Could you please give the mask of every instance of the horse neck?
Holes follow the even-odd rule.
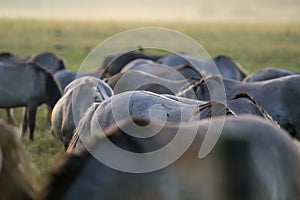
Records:
[[[53,108],[56,103],[62,95],[62,91],[58,83],[55,78],[54,78],[52,74],[48,73],[46,73],[45,93],[46,97],[46,103],[49,107]]]

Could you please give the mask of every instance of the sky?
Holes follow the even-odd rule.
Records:
[[[0,0],[0,17],[32,18],[45,19],[100,20],[131,21],[300,21],[300,0],[151,0],[147,1],[137,0]]]

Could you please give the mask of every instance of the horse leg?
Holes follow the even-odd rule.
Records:
[[[36,115],[37,107],[35,106],[31,107],[30,106],[28,114],[29,120],[29,129],[30,133],[29,135],[29,139],[33,141],[34,139],[34,135],[35,123]]]
[[[26,107],[23,112],[23,116],[22,129],[22,136],[25,135],[26,129],[27,131],[28,123],[28,111],[27,107]]]
[[[7,117],[7,123],[13,125],[14,125],[13,113],[13,109],[8,108],[6,109]]]

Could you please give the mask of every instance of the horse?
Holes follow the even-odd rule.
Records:
[[[202,77],[207,77],[208,75],[216,75],[215,73],[211,74],[210,69],[213,65],[214,64],[215,64],[220,73],[220,75],[224,78],[242,81],[246,76],[246,74],[242,66],[231,58],[227,56],[223,55],[219,55],[212,59],[203,59],[193,56],[186,54],[172,54],[167,56],[166,56],[157,61],[158,63],[166,65],[175,67],[175,66],[188,64],[193,66],[201,73]]]
[[[240,92],[242,93],[237,93],[237,94],[227,101],[227,105],[234,113],[238,115],[245,114],[254,115],[259,116],[266,119],[270,121],[274,124],[278,126],[277,122],[273,119],[265,109],[258,104],[254,98],[250,96],[247,92]]]
[[[263,81],[278,78],[291,75],[295,75],[297,73],[288,70],[276,68],[268,68],[254,73],[244,78],[243,82],[252,82]]]
[[[30,56],[25,57],[19,56],[9,52],[4,52],[0,54],[0,62],[8,63],[11,66],[22,64],[30,63],[33,62],[37,63],[41,65],[52,72],[53,73],[59,70],[61,70],[65,68],[65,66],[63,60],[54,54],[50,52],[46,52],[42,53],[34,54]],[[7,115],[7,120],[9,124],[14,124],[13,115],[13,110],[11,109],[6,109]]]
[[[185,64],[189,63],[188,62],[185,57],[185,56],[189,54],[183,53],[175,53],[173,54],[166,55],[157,60],[157,63],[163,64],[168,66],[172,66],[173,67]]]
[[[0,53],[0,62],[15,64],[23,64],[27,62],[27,58],[26,57],[22,57],[9,52],[4,52]]]
[[[1,199],[29,200],[33,200],[36,195],[37,191],[36,184],[36,180],[32,170],[30,166],[29,162],[26,157],[18,136],[19,134],[17,130],[13,127],[6,124],[0,121],[0,189]]]
[[[279,125],[287,130],[294,137],[300,140],[300,127],[299,114],[300,112],[298,104],[298,100],[300,97],[300,93],[298,89],[298,85],[300,84],[300,75],[292,75],[270,80],[257,82],[243,82],[226,79],[223,79],[219,77],[213,77],[206,79],[202,79],[190,87],[196,95],[190,97],[189,93],[181,93],[182,96],[187,97],[194,98],[202,100],[210,100],[211,95],[215,97],[219,95],[220,88],[221,82],[224,86],[225,91],[226,95],[226,98],[229,99],[236,95],[237,93],[246,92],[252,97],[253,97],[258,104],[266,110]],[[208,91],[208,85],[211,90]]]
[[[144,90],[153,92],[158,94],[162,94],[174,100],[174,98],[178,98],[180,97],[171,96],[182,89],[180,88],[186,88],[191,85],[187,81],[181,80],[183,81],[170,81],[153,76],[146,73],[133,70],[129,70],[120,78],[113,80],[114,78],[109,79],[108,83],[114,90],[115,94],[120,94],[127,91],[140,90]],[[248,95],[244,95],[245,98],[240,98],[235,100],[233,99],[227,102],[227,107],[235,113],[236,115],[245,114],[247,113],[257,115],[267,119],[273,121],[266,111],[265,111]],[[184,101],[182,98],[179,102],[192,105],[199,105],[208,103],[207,101],[205,102],[194,101],[185,98]],[[114,82],[118,82],[116,87]],[[114,76],[122,76],[120,74]],[[140,87],[136,86],[140,85]]]
[[[16,55],[10,52],[2,52],[0,55],[0,63],[3,62],[1,63],[18,64],[23,64],[27,62],[27,58]],[[7,117],[7,122],[10,124],[14,124],[13,114],[13,110],[11,109],[6,109]]]
[[[210,153],[203,159],[198,157],[199,150],[207,133],[207,129],[211,123],[220,124],[224,119],[218,118],[196,122],[189,122],[177,124],[165,124],[163,128],[158,131],[155,136],[145,139],[143,131],[138,132],[139,138],[130,136],[123,130],[133,125],[127,121],[103,130],[95,130],[92,134],[89,129],[80,130],[74,134],[83,134],[86,136],[79,139],[85,141],[84,145],[70,146],[62,163],[52,173],[50,181],[40,194],[40,199],[58,199],[73,200],[87,198],[92,199],[154,199],[163,200],[186,199],[207,199],[211,200],[226,199],[238,200],[243,199],[259,199],[278,200],[282,199],[297,200],[300,194],[300,181],[298,177],[300,173],[299,167],[300,163],[299,151],[285,132],[272,124],[260,118],[253,116],[244,115],[238,118],[232,117],[226,117],[224,126],[218,142]],[[119,155],[111,153],[111,148],[105,146],[107,139],[117,147],[129,152],[145,155],[137,160],[132,160],[126,157],[120,159],[128,163],[128,167],[133,169],[146,167],[153,164],[153,157],[146,153],[158,151],[179,134],[187,138],[192,135],[193,141],[180,158],[163,168],[149,172],[134,173],[119,171],[106,163],[97,159],[97,154],[101,153],[114,160],[118,159]],[[172,146],[172,153],[182,148],[184,139]],[[167,153],[162,153],[156,162],[167,160],[171,154]],[[154,126],[161,127],[159,122],[153,122]],[[147,123],[140,119],[136,119],[142,123]],[[196,137],[193,136],[196,129]]]
[[[104,73],[103,71],[101,79],[110,77],[120,72],[125,65],[132,61],[136,59],[146,59],[154,61],[158,60],[161,56],[157,55],[148,54],[141,52],[141,53],[134,51],[129,51],[131,52],[122,53],[115,55],[109,56],[104,59],[102,66],[100,69],[104,69],[105,67]],[[97,71],[100,72],[100,70]]]
[[[102,129],[106,129],[113,124],[126,118],[135,118],[142,119],[149,122],[156,120],[163,122],[175,122],[194,121],[219,115],[233,115],[234,113],[226,105],[219,102],[198,102],[198,104],[186,104],[152,92],[146,91],[130,91],[114,95],[100,103],[94,103],[85,113],[77,125],[76,129],[81,129],[80,127],[90,126],[92,127],[97,126],[93,124],[99,124]]]
[[[52,113],[51,120],[51,131],[54,136],[59,139],[63,142],[66,150],[73,135],[73,132],[80,119],[93,102],[101,102],[113,95],[112,89],[105,83],[101,80],[97,78],[89,76],[84,76],[73,81],[68,85],[64,92],[63,96],[59,99],[54,108]]]
[[[138,66],[148,64],[154,64],[156,63],[152,60],[147,59],[143,58],[137,58],[139,59],[135,59],[130,62],[123,67],[119,73],[126,72],[126,71],[134,69]]]
[[[73,71],[66,69],[62,70],[60,70],[54,73],[55,78],[57,79],[60,84],[62,90],[64,90],[67,86],[70,83],[76,79],[79,78],[86,76],[100,77],[102,75],[95,73],[81,73]]]
[[[126,91],[139,90],[145,90],[154,92],[160,94],[175,94],[184,88],[187,88],[194,80],[183,79],[179,80],[171,80],[164,78],[159,77],[148,73],[137,70],[129,70],[129,71],[121,73],[115,75],[110,78],[106,79],[106,82],[113,88],[115,95]]]
[[[44,52],[40,53],[37,53],[32,55],[27,58],[27,62],[33,62],[37,63],[54,73],[60,70],[66,69],[64,61],[59,57],[53,53],[51,52]]]
[[[198,79],[202,78],[201,74],[191,65],[186,64],[175,67],[171,67],[166,65],[156,63],[152,61],[153,62],[149,62],[141,61],[137,60],[137,63],[132,63],[127,64],[132,66],[127,67],[127,65],[122,69],[120,73],[125,73],[129,71],[130,70],[136,70],[151,74],[158,77],[163,78],[170,80],[181,80],[195,78],[193,79]],[[135,59],[134,61],[131,62],[135,62]]]
[[[51,71],[53,73],[58,72],[56,71],[62,70],[66,68],[63,60],[52,52],[47,52],[37,53],[30,56],[25,57],[19,56],[9,52],[4,52],[0,53],[0,62],[3,62],[13,64],[23,64],[33,62],[37,63]]]
[[[237,116],[246,114],[251,115],[255,115],[263,118],[278,126],[277,122],[269,115],[267,111],[258,104],[253,97],[251,97],[248,93],[244,92],[237,94],[233,97],[225,102],[224,103],[232,113],[233,115]],[[205,101],[196,99],[193,99],[177,96],[167,94],[163,94],[163,96],[167,96],[166,97],[185,104],[194,105],[200,105],[209,103],[209,101]]]
[[[53,76],[52,73],[37,64],[33,63],[21,64],[12,66],[7,63],[0,63],[0,89],[1,93],[0,102],[0,107],[6,109],[18,107],[26,107],[23,117],[22,134],[25,133],[29,122],[29,127],[30,131],[29,136],[30,140],[34,139],[35,118],[37,107],[42,104],[45,103],[50,111],[52,110],[55,104],[61,96],[62,92],[56,80]]]

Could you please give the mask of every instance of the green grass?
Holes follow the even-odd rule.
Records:
[[[26,20],[16,20],[0,19],[0,52],[7,51],[26,56],[41,51],[52,51],[63,57],[66,61],[69,69],[77,70],[83,60],[93,48],[102,41],[115,34],[128,29],[147,26],[156,26],[170,28],[185,33],[200,43],[208,52],[211,56],[215,56],[219,54],[225,54],[230,56],[243,65],[248,73],[272,66],[288,69],[300,72],[300,31],[299,24],[295,23],[283,23],[279,24],[273,23],[194,23],[187,24],[181,23],[139,23],[135,22],[129,23],[105,22],[69,21],[48,21]],[[22,139],[27,155],[34,165],[36,173],[42,186],[47,180],[47,175],[57,164],[62,159],[64,150],[62,143],[54,138],[50,132],[50,126],[47,121],[47,115],[45,107],[41,107],[38,111],[35,135],[35,142],[29,142],[27,136]],[[15,113],[16,125],[21,124],[21,109],[17,109]],[[1,109],[0,117],[6,119],[5,113]]]

